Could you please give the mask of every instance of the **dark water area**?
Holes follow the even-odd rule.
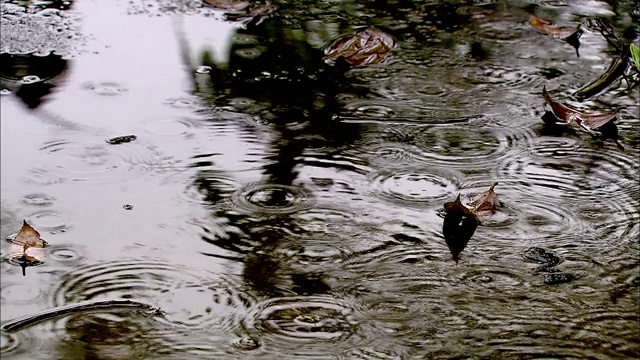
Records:
[[[634,1],[349,1],[278,1],[246,4],[248,11],[225,10],[194,0],[69,1],[2,1],[1,6],[1,237],[12,240],[26,220],[49,244],[26,252],[39,261],[24,266],[22,245],[2,240],[0,358],[9,359],[624,359],[640,357],[640,107],[639,74],[630,63],[625,76],[580,103],[574,92],[603,73],[619,50],[588,23],[604,17],[623,44],[638,43],[640,9]],[[323,49],[334,38],[371,25],[392,35],[398,43],[384,62],[353,68],[344,61],[325,63]],[[569,103],[587,112],[620,111],[616,121],[619,144],[574,127],[545,123],[544,86],[556,101]],[[493,183],[502,206],[479,223],[446,214],[443,204],[485,192]],[[579,48],[535,30],[529,23],[529,11],[562,27],[580,27]],[[211,1],[242,9],[242,2]]]

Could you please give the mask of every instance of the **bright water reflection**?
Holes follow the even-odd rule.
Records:
[[[223,11],[194,0],[2,2],[1,237],[17,233],[24,218],[52,245],[44,250],[44,265],[22,269],[5,261],[0,265],[2,322],[60,306],[102,300],[125,299],[160,307],[163,313],[116,307],[50,318],[0,337],[2,359],[268,359],[631,358],[640,356],[638,307],[640,212],[638,91],[618,82],[580,106],[601,111],[623,106],[618,124],[624,150],[579,131],[544,124],[541,88],[543,84],[562,100],[604,71],[614,51],[599,33],[584,29],[578,58],[573,47],[537,33],[527,25],[526,1],[275,2],[257,18],[231,22]],[[324,64],[320,48],[326,41],[355,27],[373,24],[385,28],[398,38],[398,47],[384,65],[349,70]],[[503,208],[478,227],[456,265],[443,238],[443,203],[482,192],[495,182]],[[538,14],[566,27],[593,16],[607,16],[624,41],[637,40],[638,12],[633,3],[536,1]],[[136,140],[112,146],[104,140],[133,133]],[[1,247],[4,260],[22,250],[7,242]]]

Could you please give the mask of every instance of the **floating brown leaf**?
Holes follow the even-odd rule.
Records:
[[[40,238],[40,233],[32,227],[25,221],[23,219],[23,225],[22,227],[16,236],[12,241],[14,244],[23,246],[23,254],[27,248],[31,247],[42,248],[48,245],[46,241]]]
[[[530,15],[529,20],[529,24],[537,30],[545,34],[558,39],[565,40],[580,33],[579,27],[574,28],[568,27],[557,27],[553,25],[550,21],[540,18],[534,15]]]
[[[582,30],[578,27],[574,28],[568,27],[558,27],[553,25],[550,21],[543,19],[531,14],[529,18],[529,24],[538,31],[556,39],[564,40],[575,48],[577,56],[579,56],[578,49],[580,45],[579,43],[579,39],[582,34]]]
[[[464,216],[471,218],[475,220],[479,220],[477,215],[475,211],[471,208],[470,208],[463,204],[460,198],[459,194],[456,199],[452,202],[448,202],[444,204],[444,206],[446,213],[459,213]]]
[[[485,211],[495,212],[497,206],[500,206],[500,203],[494,190],[494,188],[498,183],[496,182],[491,186],[489,190],[471,200],[468,204],[472,207],[472,211],[477,214],[478,212]]]
[[[460,196],[459,194],[455,201],[445,203],[444,208],[447,213],[456,212],[460,213],[467,217],[471,218],[477,221],[480,221],[484,218],[495,213],[496,208],[501,205],[494,190],[495,186],[499,183],[495,182],[488,190],[481,194],[472,198],[465,204],[460,200]]]
[[[609,113],[600,113],[590,114],[582,112],[581,110],[569,104],[556,102],[552,100],[545,87],[543,87],[543,98],[550,109],[550,113],[557,119],[563,121],[565,125],[576,125],[592,134],[596,134],[603,135],[603,137],[612,139],[621,150],[625,148],[618,142],[618,130],[614,123],[619,111],[619,110]]]
[[[549,94],[546,90],[546,87],[543,87],[543,96],[545,101],[549,106],[554,116],[558,119],[566,122],[566,124],[572,124],[574,123],[588,131],[591,132],[614,120],[618,116],[618,111],[610,113],[592,114],[584,113],[579,109],[569,104],[556,102],[552,100]]]
[[[326,61],[335,61],[341,57],[353,66],[364,66],[376,64],[385,60],[396,45],[396,41],[394,37],[374,27],[370,27],[359,31],[352,35],[348,35],[340,37],[332,42],[324,51]]]

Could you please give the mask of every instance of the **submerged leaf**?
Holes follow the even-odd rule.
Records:
[[[631,55],[637,69],[640,71],[640,48],[633,43],[630,44],[630,49]]]
[[[23,225],[22,227],[16,236],[12,241],[14,244],[23,246],[23,255],[28,247],[44,248],[48,245],[46,241],[40,238],[40,233],[32,227],[25,221],[23,219]]]
[[[341,57],[352,66],[365,66],[379,63],[385,60],[396,45],[396,40],[390,35],[374,27],[370,27],[359,31],[352,35],[342,36],[335,40],[324,50],[326,61],[335,61]]]

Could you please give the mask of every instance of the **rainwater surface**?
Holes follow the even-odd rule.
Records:
[[[1,359],[565,359],[619,359],[640,357],[640,267],[639,90],[621,79],[583,102],[575,101],[574,92],[603,73],[617,52],[601,33],[585,25],[590,19],[607,18],[622,42],[638,41],[638,9],[634,1],[533,1],[511,0],[479,1],[275,1],[267,5],[250,4],[254,18],[192,0],[2,1],[1,50],[1,320],[4,325],[25,316],[27,324],[0,333]],[[501,207],[478,226],[456,263],[443,236],[444,203],[485,192],[494,182]],[[324,62],[323,47],[338,36],[366,26],[375,26],[394,36],[398,44],[383,63],[352,68]],[[622,147],[576,128],[544,123],[543,85],[555,99],[595,113],[621,109],[616,122]],[[6,240],[19,231],[25,219],[49,245],[27,250],[42,263],[22,268],[14,260],[24,249]],[[560,26],[582,27],[579,49],[537,31],[528,24],[529,11]],[[229,8],[228,1],[208,1]],[[630,67],[629,81],[639,81]]]

